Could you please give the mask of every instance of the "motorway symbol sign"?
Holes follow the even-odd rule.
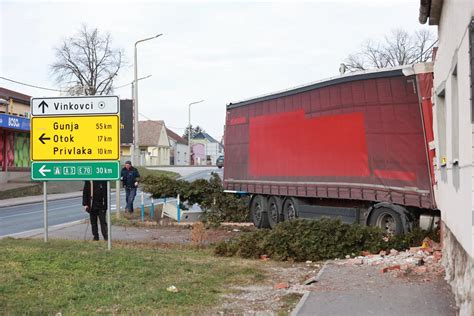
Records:
[[[119,114],[119,98],[116,96],[83,96],[79,97],[51,98],[31,98],[31,112],[32,116],[59,116],[82,115],[94,115],[115,114]]]
[[[40,162],[36,161],[31,163],[31,174],[32,180],[38,181],[61,180],[118,180],[120,176],[120,166],[118,161],[85,161],[63,162]]]
[[[33,161],[52,161],[75,160],[118,160],[120,155],[119,122],[119,117],[116,115],[103,115],[99,116],[72,116],[50,117],[33,117],[31,120],[31,157]]]

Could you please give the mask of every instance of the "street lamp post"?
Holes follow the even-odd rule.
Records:
[[[139,156],[139,148],[138,139],[139,135],[138,126],[138,80],[137,57],[137,44],[150,40],[151,40],[163,35],[164,34],[159,34],[152,37],[147,38],[136,41],[134,47],[134,91],[133,95],[134,109],[134,130],[133,149],[133,153],[131,158],[132,162],[132,165],[138,164]]]
[[[189,119],[188,124],[188,147],[189,161],[189,165],[191,165],[191,131],[191,105],[199,103],[204,102],[204,100],[200,100],[200,101],[193,102],[189,104],[188,116]]]

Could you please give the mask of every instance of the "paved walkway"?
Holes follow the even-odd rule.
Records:
[[[432,316],[437,315],[443,316],[456,315],[455,301],[448,285],[440,275],[434,278],[423,276],[412,278],[397,278],[389,273],[382,274],[379,267],[365,265],[361,266],[351,265],[339,265],[329,262],[320,273],[318,281],[313,290],[305,295],[292,314],[296,316],[355,315],[377,315],[392,316],[408,315],[419,316],[428,315]]]

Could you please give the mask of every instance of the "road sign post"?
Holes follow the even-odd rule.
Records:
[[[108,200],[107,207],[107,238],[108,250],[111,250],[111,243],[112,239],[111,230],[111,214],[110,216],[111,208],[110,196],[111,197],[110,191],[111,193],[110,183],[111,182],[107,181],[107,202]],[[118,194],[117,191],[116,194]]]
[[[44,241],[45,243],[48,242],[48,214],[47,209],[48,211],[47,204],[47,183],[45,180],[43,183],[43,211],[44,231]]]
[[[82,96],[78,97],[52,98],[31,98],[31,139],[30,143],[31,159],[31,177],[33,181],[43,181],[44,199],[44,241],[48,242],[48,219],[46,181],[89,181],[102,180],[107,181],[107,195],[108,249],[111,250],[110,195],[110,181],[120,179],[120,137],[119,98],[115,96]]]

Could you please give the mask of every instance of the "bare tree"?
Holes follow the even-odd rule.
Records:
[[[56,56],[56,61],[51,65],[51,69],[58,83],[66,86],[71,95],[83,94],[88,95],[106,95],[112,92],[112,85],[123,63],[123,50],[115,50],[111,48],[111,37],[109,33],[103,34],[96,28],[90,29],[84,24],[75,36],[65,39],[60,47],[55,48]]]
[[[392,30],[390,35],[384,37],[384,40],[379,42],[368,40],[362,46],[361,51],[350,55],[344,61],[345,68],[350,71],[363,70],[374,68],[380,68],[393,67],[403,65],[409,65],[420,62],[425,62],[431,59],[432,53],[431,49],[435,42],[435,37],[431,31],[425,30],[416,31],[412,35],[401,29]]]

